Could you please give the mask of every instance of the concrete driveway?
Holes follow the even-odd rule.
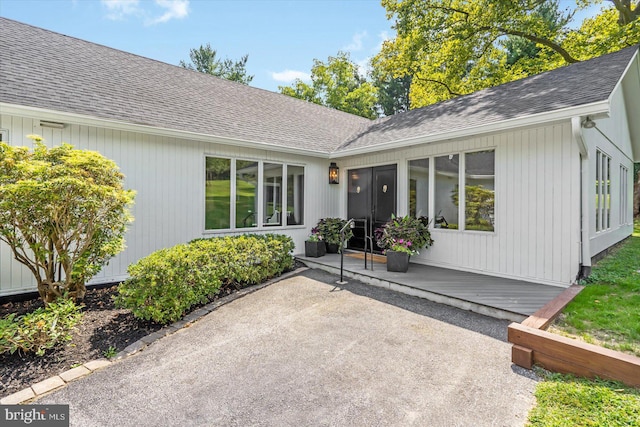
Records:
[[[301,275],[282,281],[221,307],[189,327],[156,342],[142,352],[95,373],[41,399],[35,403],[70,403],[71,426],[366,426],[372,425],[467,426],[522,426],[534,402],[533,391],[537,380],[531,373],[512,366],[506,336],[507,322],[490,318],[398,293],[353,282],[335,289],[336,276],[310,269]]]

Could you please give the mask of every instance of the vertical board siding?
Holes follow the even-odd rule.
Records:
[[[436,244],[416,257],[419,262],[568,287],[575,280],[579,266],[580,211],[580,161],[578,148],[572,137],[570,122],[558,123],[440,143],[425,144],[414,148],[341,159],[340,168],[350,169],[358,167],[397,163],[399,171],[406,167],[406,162],[410,159],[495,148],[495,233],[435,229],[431,231]],[[398,179],[398,212],[404,212],[408,194],[406,173]],[[346,215],[346,209],[342,209],[342,216]]]
[[[9,140],[12,145],[33,146],[26,134],[41,134],[49,147],[66,142],[78,148],[94,150],[115,161],[125,176],[125,187],[136,191],[135,203],[132,209],[134,221],[129,227],[126,237],[126,249],[114,258],[89,283],[106,283],[126,279],[128,265],[159,249],[186,242],[195,238],[238,233],[227,231],[218,233],[204,232],[204,155],[267,160],[305,166],[305,211],[304,226],[255,229],[250,232],[285,233],[293,238],[297,248],[302,247],[311,227],[322,217],[339,215],[340,186],[329,186],[327,179],[328,160],[205,142],[198,142],[168,137],[80,125],[69,125],[62,129],[40,128],[38,120],[2,114],[0,118],[0,127],[9,130]],[[9,247],[0,243],[0,296],[35,290],[35,282],[30,271],[14,260]]]

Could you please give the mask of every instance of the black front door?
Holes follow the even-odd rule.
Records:
[[[348,195],[348,218],[361,219],[368,219],[368,234],[372,235],[373,231],[388,221],[396,210],[396,165],[387,165],[378,167],[349,170]],[[363,222],[357,221],[354,230],[354,236],[349,242],[350,248],[363,250],[365,246],[365,230]],[[380,250],[374,242],[374,250]]]

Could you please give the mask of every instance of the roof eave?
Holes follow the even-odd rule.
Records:
[[[591,115],[608,115],[610,111],[610,103],[608,99],[602,101],[531,115],[475,126],[453,131],[449,131],[428,135],[420,135],[405,139],[389,141],[385,143],[351,149],[338,150],[330,154],[330,158],[334,159],[363,154],[367,154],[384,150],[405,148],[421,144],[442,142],[447,140],[458,139],[494,132],[498,132],[521,127],[533,126],[556,121],[569,120],[573,117]]]
[[[0,114],[14,115],[36,119],[53,121],[81,125],[103,127],[116,130],[145,133],[160,136],[177,138],[248,148],[266,150],[283,153],[325,158],[329,158],[329,152],[318,150],[312,150],[300,148],[283,146],[258,141],[239,139],[188,131],[164,128],[109,119],[98,118],[91,116],[40,108],[0,102]]]

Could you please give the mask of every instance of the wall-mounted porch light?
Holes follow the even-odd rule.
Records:
[[[590,129],[596,127],[596,123],[589,117],[587,116],[581,124],[583,128],[588,129]]]
[[[331,162],[331,163],[329,167],[329,184],[339,184],[339,168],[336,164],[335,162]]]

